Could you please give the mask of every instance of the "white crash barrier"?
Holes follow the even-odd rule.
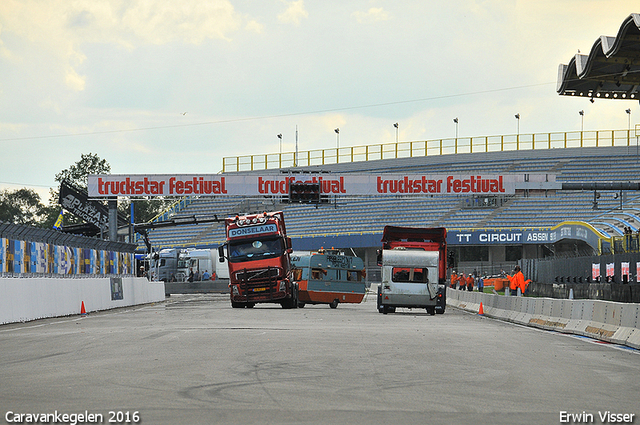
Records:
[[[549,298],[515,297],[447,289],[447,304],[468,311],[478,313],[482,304],[484,315],[495,318],[529,326],[586,336],[635,348],[640,350],[640,304],[624,303],[596,300],[554,299]]]
[[[131,276],[115,277],[108,277],[66,278],[53,278],[49,277],[35,278],[0,278],[0,313],[0,324],[30,321],[38,319],[81,314],[82,304],[87,312],[103,310],[162,301],[165,299],[164,282],[151,282],[146,279]]]

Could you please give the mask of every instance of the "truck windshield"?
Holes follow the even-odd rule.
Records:
[[[275,238],[235,242],[229,244],[229,261],[233,262],[237,262],[267,258],[277,257],[283,254],[283,246],[281,238]]]

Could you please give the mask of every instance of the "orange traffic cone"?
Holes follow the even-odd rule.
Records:
[[[478,314],[481,315],[483,315],[484,314],[483,309],[483,305],[481,301]]]
[[[87,314],[84,303],[82,300],[81,309],[81,315],[85,315]]]

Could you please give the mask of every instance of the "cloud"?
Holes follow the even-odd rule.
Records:
[[[263,32],[264,26],[264,25],[254,20],[251,20],[246,24],[245,29],[248,31],[253,32],[259,34]]]
[[[389,19],[389,14],[381,8],[370,8],[367,12],[357,11],[352,13],[352,17],[353,15],[359,23],[372,23],[381,21],[385,21]]]
[[[147,44],[160,45],[176,41],[191,44],[199,44],[208,39],[230,40],[229,35],[240,28],[242,20],[228,0],[214,0],[203,2],[199,0],[132,0],[128,1],[112,0],[97,2],[93,0],[79,0],[72,2],[65,0],[2,0],[0,11],[0,58],[21,60],[24,50],[20,48],[27,45],[32,53],[36,48],[53,57],[66,86],[73,91],[82,91],[85,86],[85,77],[78,74],[77,70],[86,58],[82,51],[88,44],[118,45],[133,49]],[[256,31],[256,25],[250,25],[251,30]]]
[[[286,10],[278,16],[278,20],[283,23],[292,23],[296,25],[300,25],[300,18],[308,18],[308,13],[304,7],[304,1],[300,0],[288,2],[285,0],[281,1],[288,6]]]
[[[121,22],[117,23],[117,27],[125,32],[134,34],[142,40],[154,44],[164,44],[178,39],[187,43],[198,44],[207,39],[219,39],[230,40],[227,34],[238,29],[240,25],[240,19],[236,14],[232,5],[225,0],[203,2],[196,0],[183,0],[178,2],[171,0],[157,0],[152,2],[144,1],[137,1],[123,13]]]

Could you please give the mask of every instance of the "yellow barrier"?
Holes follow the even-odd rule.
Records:
[[[441,139],[422,141],[414,141],[302,151],[296,156],[295,152],[224,157],[222,172],[234,172],[275,169],[286,167],[322,165],[376,160],[464,153],[476,153],[505,151],[587,147],[631,146],[631,141],[635,139],[636,145],[640,136],[639,131],[621,130],[577,131],[569,132],[507,135]]]

